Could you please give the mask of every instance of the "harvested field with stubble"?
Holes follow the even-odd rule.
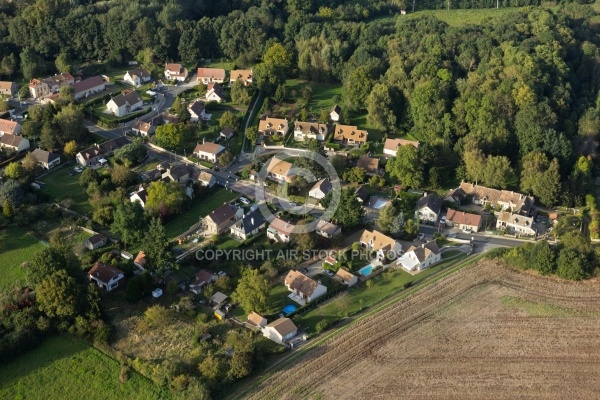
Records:
[[[596,378],[600,373],[600,282],[566,282],[515,271],[494,260],[485,260],[459,270],[353,325],[270,376],[245,397],[253,399],[296,399],[303,398],[328,399],[401,398],[458,399],[569,398],[585,399],[598,397],[600,382]]]

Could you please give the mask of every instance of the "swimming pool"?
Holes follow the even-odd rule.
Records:
[[[358,271],[360,275],[365,276],[370,275],[375,266],[372,265],[368,265],[362,268]]]
[[[283,309],[282,311],[284,315],[288,315],[295,311],[298,308],[294,305],[286,305]]]

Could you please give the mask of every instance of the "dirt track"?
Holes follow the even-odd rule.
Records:
[[[600,391],[600,289],[600,283],[583,283],[563,282],[516,272],[487,260],[452,274],[362,321],[298,359],[289,367],[272,375],[247,397],[254,399],[296,399],[300,398],[349,399],[437,398],[442,399],[510,399],[527,397],[548,398],[598,398]]]

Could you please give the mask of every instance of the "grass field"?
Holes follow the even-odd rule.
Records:
[[[12,226],[0,231],[0,289],[8,288],[17,282],[24,282],[26,275],[26,270],[21,267],[21,264],[26,261],[30,261],[34,255],[45,247],[41,242],[18,227]]]
[[[136,373],[131,372],[128,381],[122,385],[119,381],[119,363],[82,342],[72,338],[56,336],[45,340],[40,347],[25,354],[10,363],[0,366],[0,399],[31,399],[58,400],[67,398],[72,399],[99,399],[103,400],[116,399],[167,399],[172,397],[169,392],[153,385],[153,383]]]
[[[76,173],[72,176],[68,176],[68,172],[74,170],[71,168],[61,168],[52,172],[41,179],[46,185],[41,189],[48,193],[57,203],[68,202],[73,202],[68,208],[78,213],[89,216],[92,212],[92,208],[88,202],[88,197],[84,190],[79,184],[79,178],[80,174]]]
[[[221,205],[234,199],[240,195],[236,192],[232,192],[220,187],[207,197],[196,201],[191,208],[176,218],[165,225],[167,236],[172,239],[183,233],[202,218]]]
[[[308,106],[309,110],[318,115],[324,109],[330,112],[334,105],[334,96],[342,96],[342,83],[318,83],[312,82],[310,85],[313,91]]]

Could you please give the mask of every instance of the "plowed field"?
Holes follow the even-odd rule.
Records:
[[[326,399],[393,399],[397,398],[466,399],[567,398],[575,399],[599,398],[600,388],[600,282],[568,282],[516,272],[491,260],[485,260],[460,270],[422,289],[389,307],[357,323],[318,347],[309,351],[283,369],[270,376],[246,397],[254,399],[294,399],[303,398]]]

